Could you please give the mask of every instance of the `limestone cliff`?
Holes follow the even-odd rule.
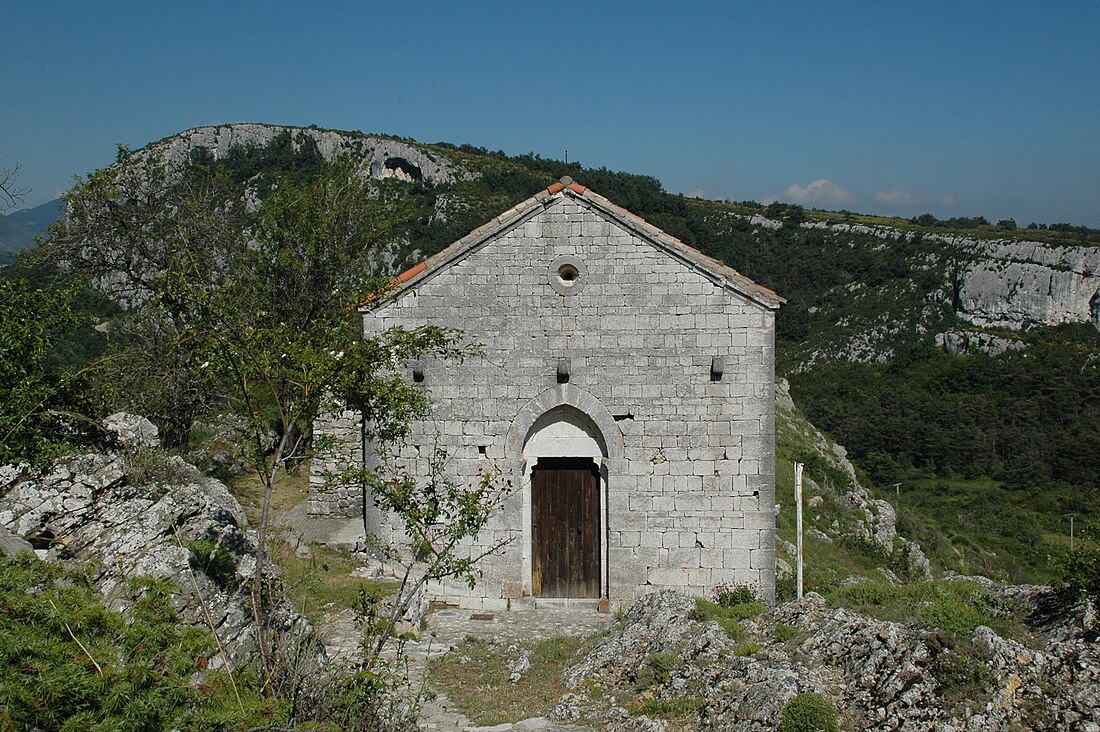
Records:
[[[234,148],[261,148],[268,145],[281,134],[290,133],[293,144],[298,147],[311,141],[326,160],[347,156],[357,161],[362,171],[377,179],[422,180],[431,184],[441,184],[472,178],[475,174],[465,170],[452,159],[434,154],[426,146],[389,137],[352,132],[254,123],[237,123],[193,128],[148,145],[138,154],[160,156],[163,162],[180,165],[189,161],[198,150],[204,150],[215,160],[223,159]]]
[[[922,238],[947,245],[948,264],[952,269],[955,313],[962,319],[978,326],[1018,329],[1033,325],[1057,325],[1076,322],[1090,322],[1100,330],[1100,248],[1085,246],[1057,246],[1039,242],[1001,239],[990,240],[926,233]],[[866,234],[884,240],[912,240],[917,234],[889,227],[841,223],[805,222],[802,228],[823,229],[838,233]]]
[[[981,241],[958,239],[959,249],[973,254],[974,259],[961,269],[956,276],[956,310],[960,317],[976,325],[1019,329],[1033,324],[1054,325],[1077,322],[1090,322],[1100,330],[1100,248],[1078,246],[1053,246],[1027,241]]]

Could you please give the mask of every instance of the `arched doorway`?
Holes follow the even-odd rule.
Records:
[[[559,405],[540,416],[530,428],[523,446],[525,523],[525,563],[531,596],[538,598],[597,598],[606,596],[605,568],[606,564],[606,476],[604,468],[607,449],[599,429],[585,414],[568,405]]]

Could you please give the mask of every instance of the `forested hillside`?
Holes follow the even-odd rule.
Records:
[[[1100,455],[1100,232],[1064,224],[1019,226],[1007,220],[991,224],[980,217],[939,220],[927,215],[910,221],[804,209],[779,203],[709,201],[670,194],[653,178],[531,156],[509,156],[473,147],[325,130],[243,125],[193,130],[121,155],[115,167],[74,190],[68,201],[111,242],[100,207],[108,204],[151,226],[165,225],[149,212],[169,200],[177,207],[261,200],[283,180],[308,181],[327,159],[345,156],[372,178],[372,200],[385,210],[379,247],[362,258],[373,275],[392,276],[437,251],[565,174],[782,295],[789,301],[778,316],[776,351],[779,374],[790,379],[793,398],[814,424],[832,434],[884,496],[900,497],[902,528],[931,547],[930,554],[942,568],[1045,581],[1052,573],[1049,557],[1065,543],[1069,513],[1096,515]],[[65,360],[77,362],[107,347],[103,336],[86,330],[70,339]],[[27,259],[18,271],[42,282],[58,263],[42,256]],[[128,178],[134,189],[121,186],[120,170],[167,170],[161,180],[146,173]],[[102,320],[117,311],[89,295],[82,302]]]

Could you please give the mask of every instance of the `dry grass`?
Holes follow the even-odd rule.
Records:
[[[350,573],[360,565],[351,552],[343,548],[311,543],[307,556],[300,556],[290,542],[285,531],[276,526],[269,526],[269,548],[271,559],[278,566],[294,606],[315,624],[321,623],[325,615],[352,608],[361,591],[376,599],[394,594],[398,583],[376,581],[354,576]],[[272,498],[272,507],[275,512],[285,512],[299,505],[307,498],[309,483],[308,467],[302,466],[291,472],[283,474],[276,484]],[[262,481],[255,474],[248,473],[235,477],[229,488],[240,502],[250,523],[254,526],[260,522],[264,492]]]
[[[295,607],[316,625],[322,621],[325,615],[339,612],[352,607],[361,591],[376,599],[392,595],[397,589],[400,583],[378,581],[352,576],[351,572],[360,565],[353,555],[346,549],[321,545],[310,545],[310,557],[301,557],[282,536],[272,539],[270,547],[272,561],[281,569],[281,574]]]
[[[515,722],[532,717],[545,716],[567,690],[561,684],[561,675],[566,667],[576,662],[587,648],[586,641],[575,638],[559,637],[541,641],[525,643],[522,647],[530,652],[531,667],[516,684],[511,683],[509,665],[518,655],[507,651],[508,646],[468,639],[432,665],[429,679],[433,687],[445,693],[461,712],[477,725],[486,726]]]
[[[282,474],[276,483],[272,498],[272,506],[275,511],[288,511],[308,498],[309,476],[308,466],[301,466],[290,472]],[[247,472],[234,478],[229,485],[230,490],[242,505],[249,521],[252,525],[258,525],[262,509],[264,494],[264,485],[255,473]]]

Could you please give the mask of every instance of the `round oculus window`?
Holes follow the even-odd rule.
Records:
[[[576,294],[583,286],[586,273],[585,265],[579,258],[569,255],[565,255],[554,260],[549,269],[548,275],[549,283],[555,291],[562,295],[569,295]]]

